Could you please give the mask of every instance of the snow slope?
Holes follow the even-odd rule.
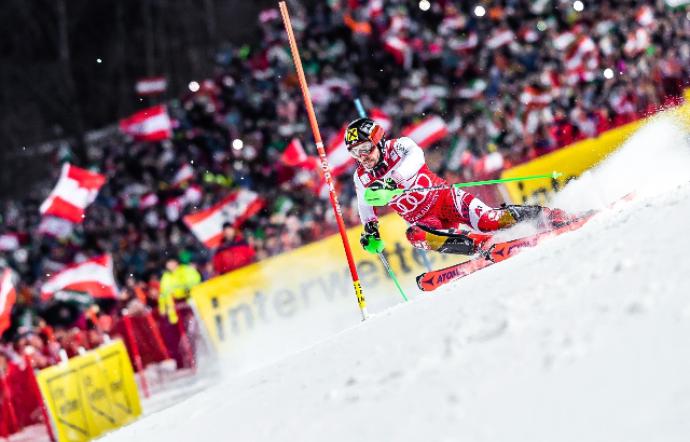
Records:
[[[601,214],[578,231],[552,239],[535,248],[464,279],[442,291],[417,296],[411,302],[386,309],[364,323],[358,323],[327,340],[263,368],[223,379],[215,386],[106,437],[110,441],[228,440],[259,441],[681,441],[690,440],[690,234],[690,151],[685,133],[666,118],[649,124],[603,166],[568,186],[556,199],[557,205],[570,208],[603,205],[620,195],[636,189],[638,198]]]

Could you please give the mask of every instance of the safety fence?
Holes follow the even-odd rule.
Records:
[[[115,324],[113,334],[105,345],[88,351],[82,349],[79,355],[69,359],[65,356],[60,363],[39,371],[33,369],[28,354],[21,361],[13,361],[4,368],[0,367],[0,437],[7,438],[30,427],[32,436],[42,424],[44,438],[52,440],[88,440],[130,421],[140,414],[139,391],[145,399],[156,392],[151,387],[151,373],[158,373],[153,380],[161,388],[167,380],[175,380],[182,376],[189,376],[196,373],[199,324],[190,305],[177,304],[179,320],[174,324],[150,310],[136,313],[124,312]]]

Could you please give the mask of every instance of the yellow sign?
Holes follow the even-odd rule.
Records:
[[[42,370],[37,376],[38,383],[56,428],[59,441],[87,441],[93,439],[107,431],[118,428],[131,421],[142,413],[137,389],[131,364],[124,345],[121,341],[117,341],[71,359],[66,363],[53,366]]]
[[[544,179],[504,183],[512,202],[518,204],[533,202],[543,203],[552,191],[557,191],[572,179],[577,177],[600,162],[617,149],[637,130],[649,120],[645,119],[627,124],[603,133],[598,137],[577,142],[546,155],[537,158],[527,163],[506,170],[502,173],[501,178],[511,178],[528,175],[549,173],[555,170],[564,174],[557,179]],[[690,106],[684,105],[664,113],[674,116],[687,127],[689,121]]]
[[[365,300],[371,312],[401,302],[401,297],[378,257],[362,250],[359,244],[360,227],[348,229],[347,236],[351,245],[361,284],[361,291],[356,283],[354,290],[340,236],[336,235],[207,281],[192,289],[192,296],[211,339],[218,348],[227,343],[237,343],[236,338],[255,332],[263,326],[274,325],[280,321],[289,321],[302,314],[319,311],[321,318],[340,312],[355,321],[359,320],[358,302]],[[380,230],[386,245],[384,253],[409,298],[417,292],[415,277],[426,269],[422,252],[411,247],[405,238],[406,223],[396,215],[392,214],[380,218]],[[435,269],[467,258],[428,252],[428,258]]]
[[[347,130],[347,142],[350,142],[358,140],[358,132],[357,128],[351,128]]]

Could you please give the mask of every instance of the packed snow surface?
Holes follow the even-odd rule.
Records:
[[[602,166],[569,185],[552,203],[573,210],[604,205],[633,190],[636,198],[599,214],[580,230],[548,240],[536,248],[463,279],[440,291],[415,295],[410,302],[377,312],[370,320],[360,323],[354,310],[351,326],[330,338],[269,365],[240,374],[228,374],[212,387],[106,437],[112,441],[378,441],[690,441],[690,256],[690,154],[686,134],[669,119],[662,118],[646,126]]]

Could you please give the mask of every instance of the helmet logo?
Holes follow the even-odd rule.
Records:
[[[347,130],[346,140],[348,143],[351,142],[356,141],[359,139],[358,132],[357,128],[351,128]]]

